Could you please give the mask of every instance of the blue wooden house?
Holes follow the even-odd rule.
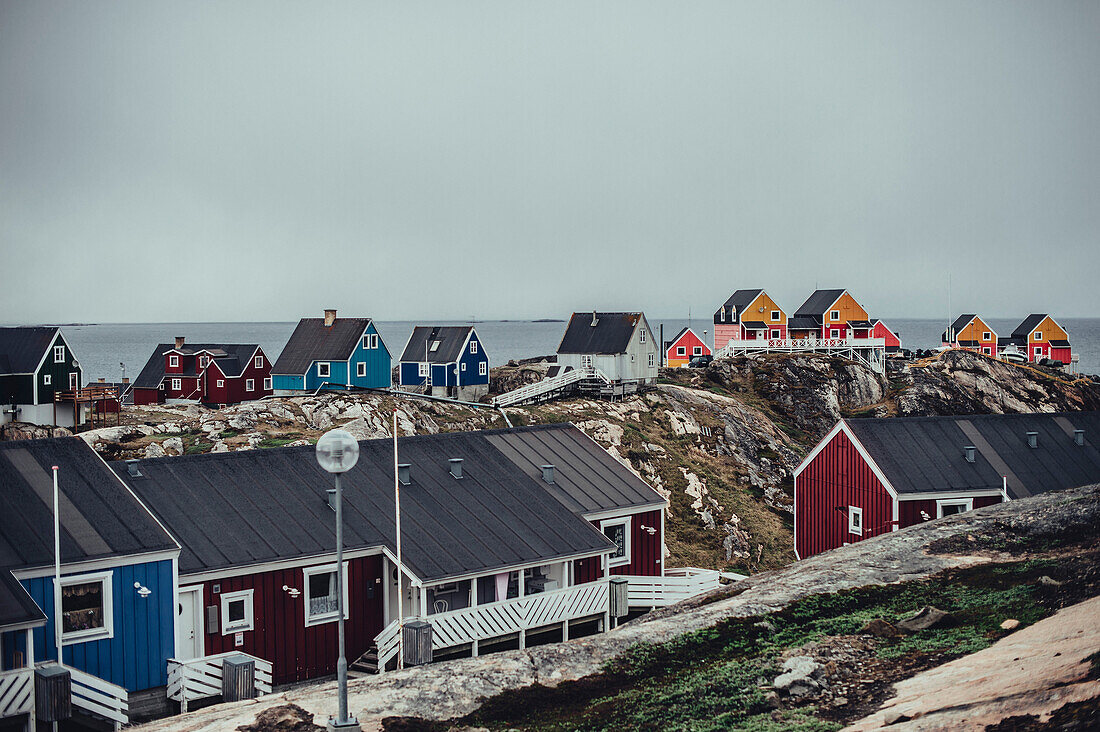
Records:
[[[474,401],[489,393],[489,359],[473,326],[417,326],[413,331],[400,359],[399,384],[404,389],[417,388],[430,390],[430,394]]]
[[[19,582],[6,590],[24,610],[24,630],[7,630],[2,637],[4,669],[16,669],[31,664],[46,665],[71,677],[73,717],[122,724],[166,711],[167,663],[175,648],[175,581],[180,547],[162,525],[86,443],[76,437],[0,443],[0,492],[8,508],[0,512],[0,574],[9,573]],[[55,589],[52,466],[58,466],[60,517],[60,587]],[[33,728],[35,709],[26,713]]]
[[[324,318],[305,318],[301,319],[271,371],[274,393],[281,396],[315,392],[319,390],[348,390],[354,388],[388,388],[391,384],[391,355],[371,318],[336,318],[336,310],[324,310]]]

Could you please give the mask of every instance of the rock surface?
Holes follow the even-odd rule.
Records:
[[[71,436],[72,432],[68,428],[53,426],[41,426],[36,424],[21,422],[10,422],[0,426],[0,441],[9,441]]]

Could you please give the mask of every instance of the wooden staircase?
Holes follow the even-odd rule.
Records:
[[[378,647],[376,643],[372,643],[368,650],[349,666],[349,677],[378,674]]]

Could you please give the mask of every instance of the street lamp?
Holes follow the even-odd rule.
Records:
[[[339,708],[337,718],[329,717],[327,729],[332,731],[360,729],[358,721],[348,716],[347,690],[347,664],[345,656],[343,549],[342,511],[340,474],[348,471],[356,464],[359,452],[358,441],[346,431],[337,429],[325,433],[316,444],[316,459],[324,470],[334,475],[335,487],[334,507],[336,516],[338,631],[339,655],[337,665]]]

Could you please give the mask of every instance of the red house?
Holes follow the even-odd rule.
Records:
[[[225,405],[258,399],[272,394],[271,363],[258,344],[185,344],[184,337],[177,337],[174,344],[159,344],[132,385],[133,401],[135,405],[184,402],[197,402],[214,405]]]
[[[896,332],[892,331],[881,319],[872,318],[870,322],[873,326],[868,337],[885,340],[886,354],[896,353],[901,350],[901,342],[900,335]]]
[[[972,416],[842,420],[826,435],[794,472],[795,552],[799,559],[925,521],[1037,493],[1100,482],[1100,456],[1095,439],[1100,432],[1100,412],[1078,412],[1059,414],[982,415]]]
[[[714,315],[714,344],[717,349],[725,348],[732,341],[738,342],[788,338],[788,316],[771,297],[762,289],[741,289],[734,292],[718,311]]]
[[[668,367],[682,367],[687,365],[693,357],[705,355],[712,355],[712,351],[701,338],[696,335],[691,328],[683,328],[672,340],[665,343],[665,362]]]

